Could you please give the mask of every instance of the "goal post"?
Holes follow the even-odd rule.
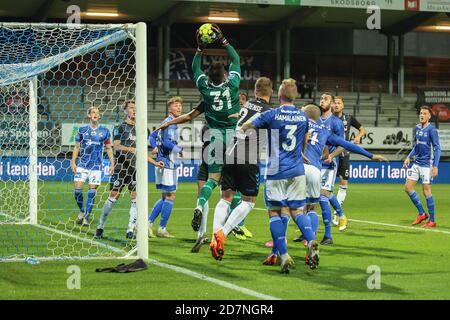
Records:
[[[148,259],[148,214],[147,69],[147,31],[145,23],[100,25],[94,24],[81,25],[34,23],[0,23],[0,195],[0,261],[17,261],[31,256],[44,259],[139,258]],[[102,116],[99,125],[106,127],[110,132],[112,145],[114,128],[124,121],[123,104],[130,100],[136,100],[136,191],[137,219],[134,239],[126,239],[125,234],[127,229],[131,199],[128,190],[124,188],[105,225],[105,235],[101,240],[95,237],[96,229],[103,207],[110,193],[109,161],[104,152],[101,184],[97,189],[88,227],[77,225],[76,218],[80,211],[74,197],[74,176],[70,165],[71,153],[75,143],[74,138],[80,127],[88,125],[87,110],[92,106],[99,107]],[[83,200],[86,205],[88,185],[88,181],[84,182]]]

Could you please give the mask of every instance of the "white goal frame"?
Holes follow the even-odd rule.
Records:
[[[35,27],[46,28],[76,29],[80,28],[97,29],[123,28],[128,31],[130,38],[134,41],[136,49],[135,54],[136,67],[135,86],[136,114],[136,170],[137,212],[138,210],[137,221],[136,247],[127,252],[119,248],[89,239],[83,239],[68,233],[38,224],[38,174],[37,170],[38,158],[38,95],[37,91],[38,87],[37,76],[29,80],[29,124],[30,128],[29,139],[29,170],[28,174],[29,188],[29,217],[12,224],[28,224],[44,230],[61,234],[87,242],[95,243],[101,247],[106,248],[122,256],[95,257],[67,257],[67,259],[112,259],[116,258],[131,259],[140,258],[148,261],[148,224],[147,220],[148,204],[148,192],[147,131],[147,35],[147,27],[145,23],[140,22],[135,24],[82,24],[78,25],[70,24],[28,23],[0,23],[1,27],[18,28],[31,28]],[[6,262],[23,261],[23,259],[14,258],[10,259],[6,258],[0,262]],[[37,257],[43,260],[54,260],[54,257]]]

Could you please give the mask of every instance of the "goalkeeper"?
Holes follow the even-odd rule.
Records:
[[[208,147],[207,155],[203,154],[203,157],[208,166],[208,179],[204,185],[200,190],[192,221],[192,226],[194,231],[198,231],[200,227],[205,204],[211,196],[212,192],[217,186],[221,177],[221,170],[224,163],[224,154],[228,140],[231,140],[234,136],[240,109],[239,89],[241,76],[240,73],[240,58],[235,49],[230,45],[217,25],[213,25],[212,29],[216,35],[218,41],[225,49],[231,60],[229,68],[228,75],[223,64],[219,62],[212,62],[206,74],[201,70],[201,58],[204,46],[197,31],[197,39],[198,47],[192,63],[192,67],[196,84],[203,98],[204,104],[200,105],[189,113],[166,123],[157,129],[162,129],[174,124],[184,123],[193,120],[203,112],[210,132],[210,143]]]

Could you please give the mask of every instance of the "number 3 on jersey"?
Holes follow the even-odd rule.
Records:
[[[285,128],[290,131],[288,132],[286,137],[289,141],[289,143],[285,142],[282,143],[282,146],[284,150],[289,152],[295,149],[297,141],[296,140],[295,133],[297,129],[297,125],[286,125]]]
[[[225,100],[227,105],[227,109],[231,109],[232,107],[231,100],[231,96],[228,88],[223,91],[210,91],[210,96],[214,96],[213,109],[216,111],[220,111],[223,109],[224,101]]]

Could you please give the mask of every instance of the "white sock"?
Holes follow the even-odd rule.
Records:
[[[231,230],[237,226],[242,220],[246,218],[255,205],[254,203],[245,201],[241,201],[241,202],[230,214],[223,228],[224,234],[227,235],[231,232]]]
[[[106,222],[108,216],[112,210],[114,203],[115,205],[116,199],[112,198],[108,198],[103,207],[102,212],[97,229],[104,229],[104,226]]]
[[[214,214],[213,229],[213,233],[215,233],[221,228],[222,228],[225,223],[226,219],[227,219],[228,213],[231,203],[223,199],[220,199],[215,208]]]
[[[133,232],[136,224],[137,218],[137,207],[135,199],[134,202],[132,199],[131,206],[129,212],[129,222],[127,232]]]
[[[344,202],[346,197],[347,191],[348,186],[340,186],[338,191],[337,198],[338,201],[341,206]]]
[[[207,226],[207,220],[209,212],[209,202],[206,202],[204,206],[204,209],[202,213],[202,219],[199,231],[198,232],[198,238],[202,237],[206,232]]]

